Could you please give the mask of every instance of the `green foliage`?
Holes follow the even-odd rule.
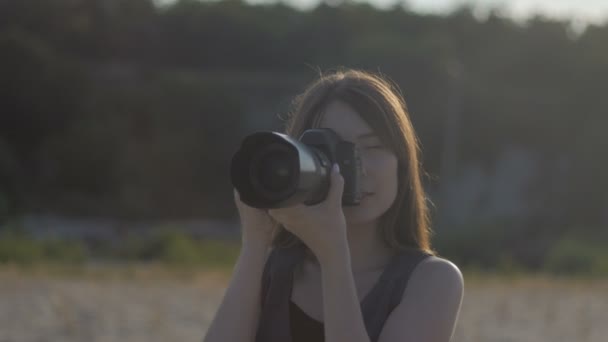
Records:
[[[605,243],[603,244],[595,240],[572,236],[564,236],[555,243],[547,255],[545,261],[545,268],[552,273],[562,275],[579,275],[608,276],[608,251]]]
[[[85,79],[79,68],[79,63],[57,52],[55,48],[47,41],[36,35],[23,30],[13,29],[0,32],[0,72],[3,76],[0,80],[0,88],[5,89],[0,95],[0,107],[4,113],[9,113],[12,120],[0,119],[0,135],[14,148],[21,153],[28,152],[42,142],[47,137],[56,133],[67,126],[78,110],[79,102],[74,100],[85,94]]]
[[[79,241],[68,241],[57,239],[50,239],[42,242],[43,244],[44,255],[46,260],[50,260],[55,262],[70,263],[82,263],[87,260],[88,253],[83,243]]]
[[[0,235],[0,263],[14,263],[26,265],[37,263],[55,262],[60,263],[76,264],[84,262],[87,256],[86,248],[82,242],[78,241],[70,241],[55,239],[34,239],[15,224],[6,228]]]
[[[538,241],[532,239],[530,232],[507,221],[501,223],[487,224],[471,224],[438,234],[434,241],[435,248],[441,256],[448,258],[464,269],[472,273],[488,271],[498,272],[507,275],[515,275],[538,272],[545,272],[558,275],[573,276],[608,276],[608,253],[605,242],[608,238],[597,229],[586,227],[578,227],[566,230],[566,234],[557,239],[547,236],[539,235],[541,239],[550,241],[546,250],[539,250]],[[530,258],[539,259],[539,265],[530,263]],[[533,255],[528,254],[530,249],[534,251]],[[550,230],[543,234],[551,234]]]
[[[9,210],[9,201],[8,196],[4,193],[0,191],[0,224],[3,224],[4,218],[8,216]]]
[[[542,209],[557,215],[564,226],[584,221],[596,233],[605,221],[608,156],[601,147],[606,145],[608,99],[604,85],[608,75],[608,24],[594,26],[574,36],[567,22],[535,18],[524,26],[494,13],[486,19],[479,19],[472,8],[464,7],[446,16],[420,15],[397,5],[388,11],[350,2],[332,5],[322,3],[313,11],[298,11],[283,4],[253,5],[240,1],[177,1],[155,9],[152,0],[117,0],[107,7],[87,0],[56,1],[0,1],[0,220],[7,211],[24,212],[32,208],[72,215],[147,217],[226,217],[235,215],[228,175],[229,159],[245,133],[274,126],[277,114],[285,114],[289,100],[318,72],[343,65],[388,74],[402,90],[424,152],[424,168],[432,174],[440,172],[444,126],[449,113],[462,113],[457,128],[459,162],[492,165],[506,145],[517,143],[538,154],[539,172],[528,195],[536,203],[552,203]],[[438,235],[438,251],[462,264],[483,268],[499,267],[515,273],[522,261],[517,249],[527,236],[514,225],[480,223]],[[108,256],[201,262],[221,258],[224,248],[176,236],[165,236],[154,241],[132,241],[118,249],[110,244],[99,249]],[[562,242],[554,246],[547,260],[552,269],[602,269],[581,243]],[[20,239],[11,255],[54,255],[67,247],[44,248]],[[565,180],[558,187],[551,179]],[[210,252],[201,257],[201,247]]]
[[[471,8],[464,7],[446,17],[417,15],[397,6],[386,12],[364,4],[320,5],[312,12],[301,12],[281,4],[257,6],[231,1],[180,1],[156,10],[149,0],[117,1],[101,13],[97,7],[87,7],[84,0],[75,0],[88,10],[76,11],[63,2],[54,3],[32,0],[29,6],[19,6],[3,11],[15,30],[4,32],[5,61],[6,80],[16,80],[16,94],[27,118],[22,127],[11,127],[15,146],[32,144],[31,149],[49,160],[37,160],[41,170],[54,170],[48,174],[31,176],[53,192],[70,192],[64,196],[52,196],[66,213],[70,209],[79,214],[114,214],[134,217],[149,216],[231,216],[230,185],[226,176],[230,156],[245,131],[271,128],[275,115],[285,111],[276,104],[297,92],[318,66],[324,70],[340,65],[380,71],[392,77],[404,91],[417,130],[425,147],[425,165],[432,173],[438,169],[443,131],[435,128],[444,121],[450,97],[456,96],[463,116],[460,151],[463,159],[490,164],[503,146],[513,140],[550,155],[558,151],[573,164],[569,183],[564,186],[564,198],[576,198],[572,203],[572,220],[597,216],[604,191],[593,191],[608,165],[590,146],[602,144],[606,102],[601,85],[608,69],[602,42],[607,38],[606,28],[596,27],[574,40],[568,33],[567,23],[535,18],[527,27],[495,15],[485,20],[476,19]],[[93,83],[67,77],[69,69],[57,65],[78,65],[67,57],[90,61],[85,67]],[[70,122],[47,131],[44,119],[53,117],[53,122]],[[457,84],[450,65],[459,65]],[[56,26],[63,12],[67,24]],[[89,202],[72,199],[84,197],[95,198]],[[590,205],[579,199],[590,195]],[[79,106],[85,109],[73,115]]]
[[[145,238],[139,237],[130,237],[114,249],[108,256],[128,260],[160,262],[172,265],[178,265],[226,268],[232,267],[236,261],[240,251],[240,245],[236,242],[213,240],[198,239],[167,227],[157,233]]]
[[[493,223],[473,223],[460,227],[454,227],[448,231],[443,231],[437,235],[434,241],[435,248],[439,254],[465,267],[469,266],[482,269],[498,267],[507,271],[515,271],[519,269],[518,263],[510,253],[510,244],[517,239],[521,231],[508,221]]]
[[[232,82],[218,75],[167,70],[145,74],[145,81],[118,82],[114,87],[97,87],[92,95],[84,99],[86,109],[65,134],[57,137],[44,151],[54,162],[58,171],[54,181],[58,188],[85,194],[89,197],[115,199],[92,208],[100,216],[109,211],[128,218],[156,218],[164,216],[229,216],[233,213],[226,208],[223,193],[230,195],[230,184],[226,174],[230,159],[247,127],[245,93]],[[103,212],[104,205],[114,205]],[[86,210],[83,214],[96,214]]]
[[[198,239],[168,227],[161,229],[155,234],[144,237],[131,236],[117,243],[106,241],[92,249],[80,241],[53,239],[36,239],[27,234],[19,225],[14,224],[7,227],[0,236],[0,263],[15,263],[23,265],[32,265],[44,263],[73,264],[80,264],[94,259],[101,260],[135,261],[144,262],[160,262],[174,267],[183,266],[190,266],[225,269],[233,266],[240,252],[240,243],[231,241],[211,240]]]
[[[150,240],[144,247],[141,252],[140,256],[145,259],[157,260],[168,263],[176,264],[180,263],[185,264],[193,264],[200,263],[202,261],[202,254],[197,243],[183,234],[171,231],[167,231],[157,235]]]
[[[19,236],[3,234],[0,238],[0,262],[3,263],[14,262],[20,264],[29,264],[44,260],[44,245],[39,241]]]
[[[172,232],[168,232],[160,234],[145,248],[143,257],[154,259],[171,264],[199,265],[210,266],[227,267],[233,265],[238,255],[238,248],[234,245],[229,244],[216,241],[198,241],[188,237],[182,233]]]

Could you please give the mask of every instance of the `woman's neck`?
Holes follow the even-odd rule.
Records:
[[[352,269],[354,274],[376,271],[385,267],[389,262],[393,255],[393,251],[386,244],[382,238],[377,223],[373,223],[356,225],[352,224],[348,226],[347,235],[350,252]]]
[[[385,268],[392,258],[394,254],[390,247],[386,245],[380,235],[378,226],[375,224],[368,224],[354,225],[350,224],[347,229],[347,236],[351,260],[351,264],[353,275],[357,275],[379,271]],[[318,266],[318,262],[310,250],[308,250],[306,256],[306,260]]]

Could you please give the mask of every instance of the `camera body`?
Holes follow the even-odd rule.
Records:
[[[245,137],[238,151],[234,154],[231,164],[231,182],[239,193],[242,201],[249,206],[266,209],[288,207],[297,204],[314,205],[325,200],[329,190],[333,162],[339,164],[344,181],[344,189],[341,204],[351,206],[360,204],[361,194],[360,186],[361,168],[361,161],[356,145],[341,139],[336,132],[328,128],[315,128],[304,131],[297,140],[285,134],[271,131],[256,132]]]

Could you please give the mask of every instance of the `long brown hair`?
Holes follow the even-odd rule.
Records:
[[[429,210],[421,179],[423,169],[419,162],[420,146],[411,122],[405,101],[398,87],[384,76],[359,70],[345,69],[321,75],[299,95],[295,98],[285,123],[285,134],[297,139],[306,129],[319,127],[324,110],[329,103],[338,100],[351,106],[378,135],[384,144],[396,154],[398,161],[398,189],[396,199],[390,208],[380,218],[380,233],[385,243],[395,251],[410,249],[416,249],[435,255],[431,247],[430,237],[431,233]],[[302,243],[295,235],[288,231],[281,225],[277,223],[272,247],[287,247]]]

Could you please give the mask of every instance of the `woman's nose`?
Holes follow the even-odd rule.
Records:
[[[363,176],[367,176],[367,164],[365,158],[361,157],[360,157],[360,163],[361,175]]]

